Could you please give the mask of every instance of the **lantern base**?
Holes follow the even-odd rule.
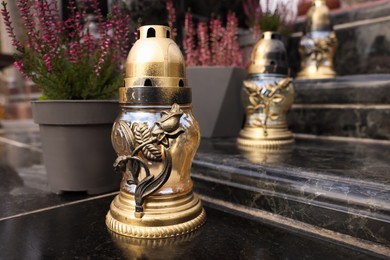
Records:
[[[246,127],[241,130],[237,139],[237,142],[239,146],[261,147],[266,148],[276,148],[278,147],[293,144],[294,140],[292,133],[286,128],[268,128],[266,133],[262,127]]]
[[[297,79],[319,79],[332,78],[336,76],[336,72],[333,69],[333,68],[326,66],[319,66],[318,69],[316,65],[311,65],[303,68],[298,74],[296,78]]]
[[[119,194],[115,198],[111,204],[110,209],[106,217],[106,224],[110,230],[121,235],[139,238],[146,238],[148,239],[173,237],[189,233],[197,229],[204,224],[206,217],[205,212],[198,197],[191,192],[185,194],[175,195],[159,195],[147,197],[143,205],[143,212],[135,214],[135,200],[133,195],[121,190]]]

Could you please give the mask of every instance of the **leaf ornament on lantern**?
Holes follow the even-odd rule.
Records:
[[[252,122],[253,125],[259,127],[263,127],[265,135],[267,135],[267,121],[269,117],[272,121],[278,119],[279,115],[275,113],[269,116],[270,107],[271,103],[281,103],[284,99],[283,95],[280,94],[280,92],[289,87],[292,81],[291,77],[273,83],[267,83],[263,86],[258,86],[252,81],[245,80],[243,84],[244,84],[244,90],[248,93],[249,104],[247,107],[247,113],[250,115],[254,114],[258,109],[262,109],[265,116],[263,122],[258,118],[254,119]]]
[[[128,176],[127,185],[135,185],[136,216],[142,217],[144,198],[150,195],[160,188],[169,178],[172,168],[172,161],[169,149],[170,147],[170,139],[175,139],[186,130],[181,127],[180,122],[183,112],[178,104],[173,104],[169,111],[161,111],[161,118],[150,127],[144,122],[134,122],[131,127],[131,130],[125,134],[132,136],[128,140],[134,140],[134,143],[128,145],[128,147],[135,147],[130,156],[119,156],[115,161],[114,166],[117,172],[124,173]],[[150,175],[149,162],[160,162],[164,163],[163,169],[158,176]],[[139,179],[141,168],[145,170],[145,178]]]

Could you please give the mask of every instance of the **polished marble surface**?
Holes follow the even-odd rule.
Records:
[[[311,105],[307,106],[303,105],[303,106],[294,105],[288,115],[288,120],[289,129],[295,133],[330,136],[337,136],[359,138],[364,138],[390,141],[390,105],[383,107],[368,106],[364,105],[348,106],[328,105],[330,106],[315,106]]]
[[[321,233],[330,233],[321,229],[320,221],[310,223],[314,232],[306,232],[306,219],[292,216],[290,222],[302,227],[300,231],[287,225],[271,224],[250,211],[245,214],[238,214],[225,207],[223,202],[217,206],[206,199],[204,203],[208,219],[205,226],[192,235],[172,240],[158,240],[150,241],[129,239],[113,235],[107,229],[104,222],[105,216],[114,195],[88,196],[84,194],[67,193],[60,195],[52,194],[47,186],[45,170],[42,164],[41,149],[37,129],[19,128],[0,130],[0,173],[1,177],[0,192],[1,199],[0,208],[0,259],[381,259],[390,256],[390,248],[384,247],[379,251],[375,250],[376,244],[365,247],[360,245],[327,238]],[[195,188],[202,198],[223,198],[227,202],[234,200],[235,203],[249,206],[254,209],[268,210],[266,204],[257,204],[259,200],[246,203],[242,199],[249,195],[261,196],[254,194],[263,186],[277,186],[277,181],[273,183],[266,179],[261,185],[261,175],[267,175],[275,180],[282,180],[288,186],[309,193],[311,185],[317,182],[319,193],[336,182],[345,183],[344,191],[342,186],[334,186],[336,193],[344,192],[348,195],[345,189],[350,188],[351,199],[355,195],[361,198],[362,214],[366,214],[365,207],[370,204],[364,199],[369,195],[360,192],[377,192],[377,197],[372,197],[376,201],[388,200],[388,194],[378,187],[386,188],[389,182],[386,177],[388,152],[379,152],[376,147],[363,145],[358,149],[353,145],[322,144],[322,149],[315,151],[321,144],[314,142],[297,143],[293,150],[282,151],[282,157],[269,154],[265,156],[244,157],[235,146],[232,139],[223,139],[211,140],[204,139],[194,162],[193,173]],[[316,213],[306,210],[309,206],[304,195],[299,209],[314,218],[320,213],[337,222],[343,219],[327,210]],[[287,211],[296,216],[298,204],[289,208],[284,204],[286,211],[276,212],[283,216]],[[367,224],[372,232],[377,232],[383,239],[382,232],[388,233],[387,226],[383,225],[382,230],[374,231],[371,224]],[[279,195],[287,191],[283,196],[291,198],[291,188],[279,191]],[[355,157],[355,161],[351,160],[347,163],[334,163],[341,159]],[[387,212],[376,211],[378,217],[389,216]],[[340,203],[331,201],[328,207],[338,207]],[[357,220],[372,223],[368,216]],[[351,240],[342,234],[336,233],[340,239]],[[362,167],[365,169],[357,175],[353,173]],[[334,174],[326,176],[330,168]],[[352,241],[359,242],[358,234]],[[376,175],[365,176],[368,171]],[[387,210],[385,201],[382,209]],[[343,201],[343,196],[336,198]],[[342,150],[348,152],[344,156]]]
[[[368,259],[378,257],[361,251],[353,250],[313,238],[307,237],[262,224],[258,222],[206,207],[208,218],[205,226],[191,236],[170,240],[159,240],[151,241],[128,239],[121,237],[112,236],[105,226],[104,220],[106,212],[113,197],[109,197],[54,209],[11,219],[0,221],[0,233],[2,243],[0,243],[0,258],[7,259],[165,259],[331,259]]]
[[[87,198],[87,194],[77,193],[71,193],[64,196],[53,194],[47,184],[47,178],[45,169],[42,162],[41,144],[37,127],[31,121],[21,122],[13,122],[3,122],[3,126],[0,130],[0,180],[0,195],[1,199],[0,208],[0,219],[6,218],[27,212],[57,205],[81,199]]]
[[[294,80],[295,97],[294,104],[375,104],[379,105],[384,104],[390,104],[390,74],[367,74],[365,75],[338,76],[334,78],[324,79],[302,80]]]
[[[332,79],[312,80],[294,80],[295,96],[294,104],[287,117],[289,128],[295,133],[318,135],[347,137],[377,139],[386,141],[390,140],[390,74],[370,74],[366,75],[340,76]]]
[[[269,151],[259,150],[243,151],[237,147],[234,139],[203,139],[193,164],[192,176],[196,184],[195,189],[201,194],[267,211],[346,234],[383,244],[390,244],[390,163],[388,159],[390,155],[390,146],[359,143],[311,140],[297,140],[292,147],[278,151]]]

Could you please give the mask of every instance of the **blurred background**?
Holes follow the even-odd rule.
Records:
[[[212,19],[219,19],[225,25],[228,12],[233,12],[237,18],[238,26],[238,38],[244,61],[248,60],[251,48],[257,39],[254,35],[254,26],[251,21],[258,11],[250,8],[254,5],[260,6],[260,15],[274,12],[277,5],[281,3],[286,7],[279,12],[281,16],[288,25],[288,31],[285,35],[286,39],[285,43],[288,47],[293,76],[299,66],[299,58],[295,49],[294,40],[289,40],[300,36],[305,15],[311,4],[312,0],[278,0],[195,0],[122,0],[123,6],[131,16],[134,32],[139,25],[156,24],[173,24],[177,34],[176,41],[183,49],[185,16],[187,12],[191,12],[194,26],[201,21],[207,23]],[[15,51],[5,30],[4,24],[1,19],[0,27],[0,120],[19,119],[31,119],[30,101],[39,98],[40,94],[39,90],[31,81],[24,79],[12,65],[12,56]],[[386,3],[390,1],[346,0],[327,0],[327,5],[332,10],[332,14],[338,22],[355,22],[354,19],[370,18],[373,14],[366,11],[366,17],[353,17],[357,13],[350,11],[357,9],[361,10],[371,6],[376,15],[381,12],[387,15],[387,9],[378,9],[378,3]],[[387,73],[387,58],[382,54],[389,52],[388,41],[386,35],[374,36],[374,41],[366,43],[372,49],[366,50],[361,46],[355,46],[349,42],[344,47],[342,38],[340,42],[342,48],[355,48],[355,52],[345,58],[349,64],[363,63],[355,56],[356,52],[365,52],[375,54],[373,59],[378,65],[374,73]],[[335,63],[339,75],[358,74],[367,71],[366,67],[350,67],[345,63]],[[8,5],[14,23],[16,34],[22,32],[21,20],[18,16],[16,1],[8,0]],[[68,17],[67,10],[68,0],[57,0],[62,11],[62,17],[65,21]],[[99,0],[101,8],[106,14],[110,12],[110,7],[115,0]],[[169,19],[169,11],[174,18]],[[258,28],[261,33],[263,28]]]

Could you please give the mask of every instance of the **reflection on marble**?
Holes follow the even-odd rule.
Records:
[[[341,75],[380,73],[390,73],[390,31],[383,29],[390,26],[390,20],[367,25],[362,25],[355,27],[335,31],[340,44],[335,56],[335,70]]]
[[[162,255],[171,256],[181,257],[185,257],[187,252],[196,246],[198,240],[195,239],[202,233],[203,227],[185,235],[171,238],[159,239],[142,239],[123,236],[110,231],[109,232],[113,241],[127,259],[142,259],[157,260],[161,259]]]
[[[263,163],[277,163],[285,160],[289,157],[290,157],[292,151],[293,145],[286,145],[279,147],[271,147],[273,148],[261,147],[242,146],[238,144],[237,145],[238,149],[245,159],[246,159],[251,162],[256,164]]]
[[[293,82],[295,90],[295,95],[294,104],[390,104],[390,74],[370,74],[366,75],[340,76],[331,79],[311,80],[296,80]]]
[[[338,136],[364,138],[390,140],[390,105],[389,108],[374,107],[368,108],[364,106],[357,107],[317,107],[293,106],[288,116],[288,120],[289,128],[295,133],[301,133],[319,135]]]
[[[241,217],[207,207],[208,220],[200,232],[190,239],[179,241],[179,246],[160,248],[167,242],[155,240],[150,244],[127,239],[121,239],[118,246],[118,238],[112,238],[104,223],[105,215],[113,196],[104,198],[11,219],[0,221],[0,258],[5,259],[151,259],[155,258],[162,259],[302,259],[375,259],[375,256],[362,251],[354,250],[331,243],[262,224],[253,219],[245,219]],[[133,248],[139,253],[134,255]]]
[[[55,195],[48,191],[37,132],[30,131],[24,134],[0,133],[0,140],[0,197],[0,259],[133,259],[138,256],[143,259],[333,259],[375,259],[381,256],[368,251],[348,248],[335,242],[331,243],[316,236],[312,237],[285,227],[266,225],[254,216],[246,216],[224,212],[223,208],[206,206],[208,220],[203,228],[189,236],[178,238],[174,244],[169,240],[155,240],[151,243],[112,235],[104,223],[106,213],[113,198],[111,194],[95,197],[88,197],[84,194],[72,194]],[[260,151],[243,155],[231,139],[208,140],[204,139],[194,162],[193,175],[195,190],[213,197],[271,211],[316,225],[384,243],[388,242],[388,225],[383,218],[388,216],[388,179],[385,175],[388,171],[387,152],[379,152],[376,146],[315,142],[298,142],[288,149],[266,154]]]
[[[234,139],[203,139],[193,164],[192,173],[196,192],[227,201],[265,210],[308,223],[375,242],[386,244],[390,244],[390,182],[389,175],[390,163],[388,159],[390,155],[390,150],[388,146],[380,145],[312,140],[297,140],[289,155],[281,157],[279,160],[263,161],[255,163],[244,156],[237,147]]]
[[[64,203],[86,198],[86,194],[75,193],[65,194],[61,196],[51,193],[47,184],[47,178],[45,169],[42,163],[41,143],[37,129],[28,124],[21,125],[17,124],[11,128],[7,127],[3,128],[0,134],[0,202],[0,219],[27,212]]]
[[[293,83],[296,88],[296,100],[288,115],[288,122],[289,126],[294,133],[362,138],[390,140],[390,75],[365,75],[343,76],[325,80],[297,80]]]

